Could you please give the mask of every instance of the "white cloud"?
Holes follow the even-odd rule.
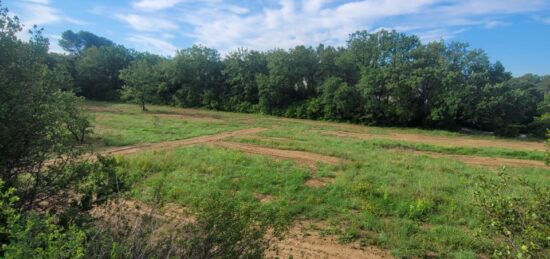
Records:
[[[181,0],[141,0],[134,3],[133,6],[136,8],[147,11],[156,11],[172,7],[181,2],[183,1]]]
[[[154,53],[159,53],[163,55],[174,55],[177,49],[178,48],[167,41],[162,40],[157,37],[150,35],[135,35],[128,38],[127,40],[135,45],[135,47],[141,50],[148,51]]]
[[[22,23],[26,25],[29,28],[34,25],[38,25],[40,26],[51,23],[58,22],[63,20],[61,15],[58,10],[47,5],[34,3],[23,3],[19,6],[21,7],[21,13]]]
[[[546,24],[550,25],[550,17],[543,17],[539,19],[541,20],[539,21],[541,21]]]
[[[28,0],[19,4],[21,21],[27,27],[25,28],[30,28],[34,25],[42,26],[47,25],[52,23],[65,22],[73,24],[82,25],[88,25],[88,22],[76,19],[66,16],[59,10],[49,5],[49,0]]]
[[[49,0],[24,0],[22,1],[27,2],[39,4],[43,4],[45,5],[49,4]]]
[[[115,16],[121,20],[125,21],[127,23],[136,30],[141,31],[155,31],[174,30],[178,29],[178,25],[170,21],[161,18],[149,17],[140,15],[130,14],[119,14]]]
[[[508,23],[500,21],[487,21],[483,26],[484,28],[489,29],[495,28],[497,27],[501,27],[507,25],[508,25]]]
[[[266,6],[254,12],[228,12],[227,4],[222,3],[194,5],[187,8],[182,3],[179,23],[189,24],[192,29],[181,33],[185,36],[194,39],[197,43],[216,48],[224,52],[241,47],[266,50],[276,47],[287,48],[300,44],[315,45],[322,43],[336,45],[343,45],[349,34],[362,29],[373,30],[383,27],[419,34],[423,41],[448,39],[472,27],[493,28],[507,24],[500,19],[510,14],[534,12],[548,4],[542,0],[480,0],[416,0],[412,1],[394,0],[365,0],[343,3],[332,0],[277,0],[276,5]]]

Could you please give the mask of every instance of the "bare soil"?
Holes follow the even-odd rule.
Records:
[[[181,114],[175,114],[155,113],[148,113],[154,117],[163,118],[168,118],[181,119],[187,121],[207,122],[211,122],[216,123],[224,122],[223,120],[212,117],[206,117],[193,115]]]
[[[261,202],[262,203],[268,203],[274,200],[274,197],[272,195],[268,195],[259,193],[254,192],[256,193],[253,193],[254,198]]]
[[[226,148],[239,150],[247,153],[263,155],[282,159],[291,160],[311,167],[312,168],[316,168],[316,163],[321,162],[331,164],[336,164],[346,161],[340,158],[328,156],[307,152],[302,151],[286,150],[276,149],[253,145],[233,142],[218,141],[212,143],[212,145]]]
[[[535,151],[546,151],[547,147],[545,143],[541,142],[514,141],[479,139],[463,137],[451,137],[433,136],[409,133],[391,133],[386,135],[378,134],[373,134],[357,133],[342,131],[321,131],[321,133],[342,137],[347,137],[361,139],[382,139],[429,144],[451,147],[461,146],[462,147],[490,147],[522,150]]]
[[[334,178],[322,177],[320,178],[312,178],[308,179],[305,183],[305,185],[314,188],[320,188],[325,186],[329,184],[334,182]]]
[[[276,248],[266,254],[268,258],[333,258],[337,259],[342,258],[359,258],[372,259],[393,258],[388,252],[373,246],[361,247],[357,244],[353,245],[349,244],[340,244],[334,236],[322,236],[318,231],[307,229],[308,222],[302,222],[291,227],[285,238],[276,244]]]

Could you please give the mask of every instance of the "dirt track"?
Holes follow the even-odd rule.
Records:
[[[142,151],[160,150],[173,149],[179,147],[210,142],[219,141],[229,137],[258,133],[267,129],[263,128],[249,128],[251,129],[246,129],[228,132],[225,132],[213,135],[201,136],[183,140],[169,141],[151,144],[143,144],[124,147],[114,148],[107,149],[99,152],[103,154],[114,155],[126,155],[131,154]]]
[[[324,134],[342,137],[348,137],[367,140],[370,139],[384,139],[418,143],[431,144],[450,147],[454,147],[458,146],[465,147],[490,147],[534,151],[546,151],[547,147],[545,143],[539,142],[513,141],[478,139],[462,137],[451,137],[431,136],[419,134],[405,133],[391,133],[386,135],[378,134],[369,134],[340,131],[320,131]]]
[[[302,164],[305,164],[311,167],[315,167],[317,162],[321,162],[331,164],[335,164],[340,163],[346,161],[340,158],[328,156],[307,152],[290,150],[286,150],[276,149],[258,146],[254,145],[231,142],[219,141],[221,142],[214,142],[213,145],[226,148],[239,150],[247,153],[264,155],[277,158],[292,160]]]
[[[425,151],[417,151],[411,150],[405,152],[411,152],[415,154],[422,155],[427,155],[432,157],[436,157],[447,158],[457,160],[466,164],[491,167],[494,168],[499,168],[503,166],[518,167],[541,168],[546,169],[550,169],[543,161],[529,160],[515,159],[509,158],[487,157],[479,156],[459,155],[445,154],[433,152]]]
[[[285,236],[285,238],[277,243],[277,249],[274,251],[270,251],[266,254],[268,258],[314,258],[361,258],[370,259],[393,258],[388,252],[372,246],[361,248],[355,248],[349,244],[340,244],[334,236],[321,236],[318,231],[304,230],[305,223],[294,225]]]

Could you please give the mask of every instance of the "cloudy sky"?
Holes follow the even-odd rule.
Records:
[[[207,0],[2,0],[2,6],[7,7],[27,25],[37,24],[45,28],[45,33],[52,42],[51,51],[61,51],[56,42],[64,30],[86,30],[105,37],[134,49],[172,56],[176,49],[189,47],[195,43],[218,49],[222,54],[240,47],[262,50],[274,48],[289,48],[296,45],[344,45],[349,34],[357,30],[375,31],[382,29],[393,29],[403,32],[417,35],[425,42],[442,39],[468,42],[472,47],[485,49],[493,61],[499,60],[516,75],[527,73],[550,74],[550,0],[350,0],[267,0],[261,1],[243,0],[239,1]]]

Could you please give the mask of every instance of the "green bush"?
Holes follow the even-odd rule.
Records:
[[[0,192],[0,257],[5,258],[80,258],[84,257],[84,245],[85,233],[73,226],[64,228],[56,224],[53,217],[46,214],[39,214],[33,211],[24,213],[16,209],[14,205],[18,198],[14,195],[15,189],[11,188],[4,190],[4,183],[0,180]]]
[[[485,226],[484,233],[490,237],[493,241],[493,257],[502,258],[545,258],[550,252],[550,189],[546,186],[537,186],[522,180],[519,181],[522,188],[523,192],[517,193],[512,192],[512,186],[518,182],[514,180],[509,176],[501,172],[496,180],[491,180],[488,178],[480,178],[478,189],[475,193],[479,206],[485,217],[484,219]]]

